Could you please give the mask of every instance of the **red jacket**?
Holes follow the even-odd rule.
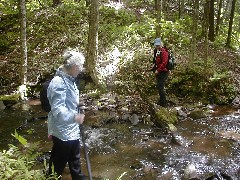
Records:
[[[154,54],[154,57],[156,57],[156,68],[158,72],[165,72],[169,70],[166,68],[168,61],[168,50],[165,48],[161,48],[159,49],[155,49],[154,52],[155,53],[157,54]],[[161,55],[160,53],[161,51]]]

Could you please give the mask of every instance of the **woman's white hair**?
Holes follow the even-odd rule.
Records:
[[[81,52],[73,50],[68,50],[66,51],[65,51],[63,55],[64,63],[64,67],[68,69],[73,66],[76,65],[82,70],[83,70],[83,65],[85,61],[85,58]]]

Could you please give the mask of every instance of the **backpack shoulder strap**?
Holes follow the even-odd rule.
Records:
[[[156,57],[157,49],[155,47],[154,52],[153,62],[151,63],[156,64]]]
[[[68,88],[68,84],[66,82],[65,77],[64,79],[63,75],[59,75],[61,74],[57,75],[55,75],[61,77],[63,80],[67,88]]]

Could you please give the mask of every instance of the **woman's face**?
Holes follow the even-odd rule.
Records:
[[[84,71],[83,65],[74,65],[71,70],[71,74],[73,77],[77,77],[80,72]]]

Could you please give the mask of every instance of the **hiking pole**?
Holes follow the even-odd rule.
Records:
[[[88,153],[89,153],[88,147],[85,142],[85,137],[84,139],[85,135],[84,137],[83,125],[81,124],[80,126],[79,124],[80,134],[81,135],[84,148],[85,156],[87,167],[89,178],[91,180],[92,180],[92,178],[91,167]],[[81,110],[79,106],[78,109],[78,113],[81,113]],[[82,110],[82,113],[84,113],[84,110]]]

